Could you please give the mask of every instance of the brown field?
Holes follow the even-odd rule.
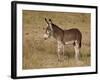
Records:
[[[91,60],[90,61],[91,56],[90,47],[90,28],[91,14],[87,13],[76,13],[52,12],[33,11],[24,10],[23,11],[23,63],[22,65],[23,69],[31,69],[46,68],[50,68],[65,67],[69,67],[86,66],[90,66]],[[44,19],[47,18],[51,18],[53,22],[54,23],[63,29],[78,28],[82,33],[82,45],[80,53],[80,63],[78,64],[76,64],[74,57],[74,47],[73,49],[72,45],[67,45],[65,46],[65,50],[64,61],[60,62],[58,61],[57,54],[57,44],[55,39],[51,38],[47,40],[45,40],[43,39],[43,35],[45,31],[45,29],[47,25]]]

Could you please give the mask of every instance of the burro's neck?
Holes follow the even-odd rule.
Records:
[[[62,41],[63,39],[64,34],[64,30],[57,26],[53,24],[52,23],[53,33],[53,37],[58,41]]]

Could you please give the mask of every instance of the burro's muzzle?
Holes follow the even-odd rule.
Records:
[[[45,40],[49,38],[49,35],[48,34],[44,34],[43,37]]]

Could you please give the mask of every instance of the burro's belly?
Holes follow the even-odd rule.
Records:
[[[66,46],[68,44],[72,44],[77,40],[72,40],[71,41],[67,41],[65,42]]]

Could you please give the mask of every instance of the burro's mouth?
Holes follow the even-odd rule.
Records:
[[[44,38],[44,40],[47,40],[47,38]]]

